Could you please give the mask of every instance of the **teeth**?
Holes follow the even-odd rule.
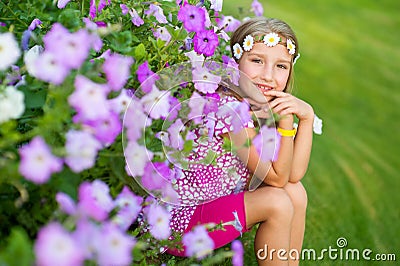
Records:
[[[257,87],[263,90],[271,90],[272,88],[273,87],[262,86],[264,85],[257,84]]]

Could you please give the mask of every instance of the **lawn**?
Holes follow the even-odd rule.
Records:
[[[338,238],[343,237],[347,240],[347,246],[342,249],[344,255],[347,249],[357,249],[361,251],[367,248],[372,250],[371,258],[380,253],[395,253],[398,261],[400,258],[399,220],[400,186],[399,172],[400,122],[400,49],[396,48],[400,41],[399,29],[400,25],[400,2],[393,0],[378,1],[372,0],[337,0],[333,1],[293,0],[280,1],[276,0],[262,1],[265,16],[281,18],[289,23],[297,33],[299,39],[301,57],[296,66],[296,87],[295,94],[313,105],[315,111],[324,121],[323,136],[315,135],[311,160],[309,170],[303,181],[308,193],[309,200],[304,248],[317,250],[317,256],[322,249],[337,248],[336,242]],[[394,265],[395,262],[383,262],[330,259],[326,252],[323,261],[304,260],[300,265]],[[252,1],[248,0],[231,0],[224,2],[224,13],[238,15],[238,7],[248,7]],[[251,245],[246,250],[245,265],[256,265]],[[253,235],[247,235],[245,239],[250,240]]]

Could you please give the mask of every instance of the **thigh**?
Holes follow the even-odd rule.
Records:
[[[283,188],[280,188],[268,186],[264,186],[252,191],[246,191],[244,195],[245,210],[246,216],[246,223],[249,228],[257,223],[265,221],[277,214],[277,213],[286,211],[289,212],[293,209],[292,203],[288,194]]]

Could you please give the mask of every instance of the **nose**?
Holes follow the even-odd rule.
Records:
[[[268,64],[266,64],[262,69],[260,75],[261,73],[261,79],[264,81],[268,82],[273,81],[273,71],[272,67]]]

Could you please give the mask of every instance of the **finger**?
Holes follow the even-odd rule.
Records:
[[[288,104],[295,105],[295,102],[294,102],[292,97],[284,97],[280,98],[276,98],[269,103],[271,108],[274,108],[279,105],[284,104]]]
[[[263,92],[265,96],[281,97],[284,97],[290,95],[290,94],[280,91],[273,90],[269,90],[264,92]]]
[[[282,111],[287,109],[290,108],[291,108],[293,111],[294,107],[290,102],[283,102],[276,106],[272,109],[273,111],[280,114]]]

